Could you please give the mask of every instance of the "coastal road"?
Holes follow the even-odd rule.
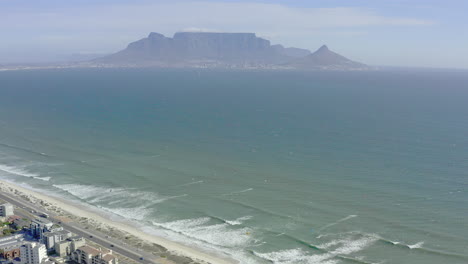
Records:
[[[129,258],[137,262],[145,264],[157,264],[152,254],[145,253],[139,249],[134,248],[108,236],[96,230],[88,229],[75,222],[61,222],[55,218],[57,215],[51,212],[43,210],[42,206],[39,206],[12,195],[0,192],[0,199],[1,199],[14,205],[19,208],[23,208],[27,212],[21,212],[21,210],[15,210],[15,214],[22,217],[31,218],[31,214],[28,212],[34,212],[33,215],[37,217],[44,213],[48,214],[50,217],[48,220],[64,227],[64,229],[95,243],[100,245],[105,248],[108,248],[119,254]]]

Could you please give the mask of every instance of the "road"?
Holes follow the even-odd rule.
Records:
[[[95,243],[101,245],[102,247],[111,249],[115,252],[131,259],[137,262],[145,264],[157,264],[153,255],[143,252],[139,249],[137,249],[125,244],[121,241],[111,238],[104,234],[96,230],[88,229],[75,222],[61,222],[55,218],[57,215],[51,212],[43,210],[43,207],[34,204],[14,196],[0,192],[0,199],[1,199],[14,205],[18,208],[22,208],[26,210],[25,212],[21,212],[21,210],[15,210],[15,214],[27,218],[31,218],[31,214],[27,212],[35,212],[33,214],[36,218],[45,213],[51,217],[47,220],[62,226],[64,229]]]

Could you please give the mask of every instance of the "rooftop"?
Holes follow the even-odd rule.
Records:
[[[6,244],[10,243],[24,240],[24,234],[14,234],[9,236],[0,238],[0,246],[4,244]]]
[[[48,224],[52,225],[54,224],[50,221],[45,219],[39,218],[34,219],[32,222],[35,223],[44,224]]]
[[[110,254],[107,254],[103,256],[102,259],[106,261],[110,261],[116,258],[116,257]]]
[[[60,235],[68,235],[72,233],[66,230],[55,230],[57,231],[47,232],[43,233],[43,235],[49,237],[49,236]]]
[[[84,238],[80,236],[74,236],[67,238],[67,240],[72,241],[79,241],[84,240]]]
[[[78,249],[88,254],[95,256],[99,254],[100,252],[99,250],[89,246],[85,245],[86,246],[83,246],[79,248]]]
[[[7,243],[0,243],[0,249],[4,250],[7,249],[7,250],[12,249],[19,248],[26,242],[22,241],[18,240],[19,241],[11,241]]]

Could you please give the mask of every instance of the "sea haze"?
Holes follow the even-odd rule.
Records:
[[[79,70],[49,70],[0,72],[0,178],[22,184],[97,208],[115,219],[130,219],[147,232],[230,255],[244,263],[310,264],[361,263],[468,264],[468,105],[468,75],[464,72],[265,72],[128,69],[83,69]]]

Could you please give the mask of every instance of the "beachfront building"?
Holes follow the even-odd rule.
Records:
[[[12,243],[7,245],[1,246],[0,251],[0,259],[9,260],[11,260],[16,259],[20,257],[20,247],[25,243]]]
[[[12,221],[12,227],[18,230],[21,230],[25,228],[30,227],[31,221],[29,219],[23,218],[19,217],[21,218],[17,218]]]
[[[21,264],[40,264],[46,261],[47,259],[47,251],[45,245],[43,244],[32,242],[27,242],[20,247],[20,254]]]
[[[0,258],[7,260],[12,260],[20,257],[20,248],[24,243],[24,235],[22,234],[16,234],[18,235],[13,235],[6,237],[4,237],[0,238]]]
[[[113,255],[111,250],[104,250],[98,249],[88,246],[82,246],[72,253],[71,259],[79,264],[118,264],[118,259]]]
[[[66,239],[66,240],[58,242],[56,242],[54,247],[55,251],[56,254],[61,257],[65,257],[69,256],[80,247],[85,246],[86,242],[84,238],[82,237],[74,236],[76,237],[71,237]]]
[[[0,217],[8,217],[14,215],[14,210],[13,205],[8,203],[5,203],[0,205]]]
[[[62,229],[62,230],[50,232],[45,232],[42,234],[43,238],[43,243],[45,244],[48,251],[53,251],[55,248],[55,244],[59,242],[63,241],[72,236],[72,232],[67,231]]]
[[[41,240],[43,239],[43,233],[51,231],[54,224],[51,222],[45,219],[36,219],[32,221],[30,225],[30,235],[35,238]]]

